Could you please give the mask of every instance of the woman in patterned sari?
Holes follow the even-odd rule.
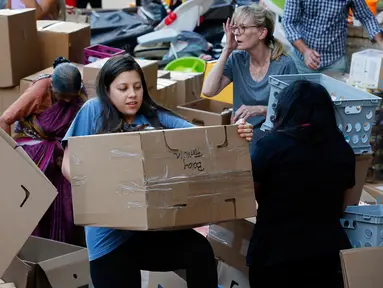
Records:
[[[54,63],[54,71],[52,75],[40,75],[21,96],[18,100],[6,110],[0,118],[0,127],[11,135],[11,126],[17,121],[14,138],[17,142],[26,152],[52,183],[58,191],[57,197],[34,231],[33,235],[67,243],[76,244],[77,230],[74,225],[72,209],[71,184],[63,176],[61,172],[61,165],[63,153],[61,142],[77,113],[83,104],[87,94],[83,87],[81,75],[77,67],[65,59],[60,57]]]

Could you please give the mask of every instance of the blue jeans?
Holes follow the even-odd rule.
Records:
[[[299,74],[321,73],[328,71],[333,71],[337,72],[346,73],[347,71],[347,63],[346,56],[341,57],[340,59],[331,65],[326,67],[321,68],[317,70],[313,70],[309,68],[305,65],[304,61],[299,58],[294,51],[291,55],[294,61]]]

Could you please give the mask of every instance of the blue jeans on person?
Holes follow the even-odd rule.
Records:
[[[294,61],[299,74],[321,73],[328,71],[333,71],[337,72],[346,73],[347,71],[347,61],[346,56],[341,57],[340,59],[331,65],[326,67],[321,68],[317,70],[313,70],[307,67],[303,60],[302,60],[296,55],[295,50],[291,55]]]

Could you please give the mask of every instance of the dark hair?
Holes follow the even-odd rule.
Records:
[[[285,133],[300,140],[304,140],[313,143],[321,143],[329,140],[335,137],[340,136],[344,139],[342,134],[337,126],[335,112],[331,97],[326,89],[320,84],[304,80],[300,80],[291,84],[280,92],[276,109],[275,122],[275,126],[274,131]]]
[[[123,132],[127,131],[124,124],[124,115],[114,106],[109,97],[109,92],[110,86],[117,76],[126,71],[136,71],[139,75],[141,79],[143,92],[143,99],[141,107],[137,112],[137,114],[142,114],[154,128],[159,129],[167,128],[162,126],[158,118],[158,111],[165,111],[171,114],[176,115],[176,114],[155,103],[149,94],[146,83],[143,71],[137,62],[130,56],[125,54],[112,57],[104,64],[99,73],[97,78],[96,91],[101,102],[102,110],[100,118],[101,120],[101,127],[98,133]]]
[[[64,57],[60,56],[56,58],[53,63],[53,67],[54,69],[59,65],[65,63],[72,63],[69,60]]]

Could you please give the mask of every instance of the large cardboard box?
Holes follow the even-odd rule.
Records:
[[[80,225],[136,230],[147,230],[170,229],[185,227],[198,227],[204,224],[253,217],[256,213],[256,204],[248,145],[247,141],[239,137],[236,126],[203,127],[184,129],[157,130],[142,132],[111,134],[69,138],[69,148],[75,224]]]
[[[45,239],[36,237],[30,237],[24,245],[3,276],[3,281],[15,283],[17,288],[73,288],[82,287],[91,283],[89,263],[87,249],[85,248]]]
[[[210,225],[208,239],[214,251],[215,256],[229,265],[245,273],[249,272],[246,264],[246,256],[253,230],[255,221],[255,219],[245,219]]]
[[[248,274],[234,268],[221,261],[218,264],[218,282],[220,287],[223,288],[250,288]]]
[[[5,112],[5,110],[13,104],[20,96],[20,88],[19,86],[15,86],[15,87],[8,88],[4,88],[0,89],[0,115]]]
[[[188,121],[196,125],[206,126],[221,125],[228,125],[231,123],[232,105],[230,104],[209,99],[199,99],[194,101],[178,106],[178,112],[184,116]]]
[[[40,75],[45,74],[52,74],[54,69],[53,68],[51,64],[51,67],[50,67],[38,72],[23,78],[20,82],[20,87],[19,91],[20,95],[24,93],[33,81],[35,81]],[[83,69],[84,65],[75,63],[71,63],[77,66],[81,74],[82,76],[83,74]]]
[[[1,184],[0,203],[0,262],[0,278],[33,231],[57,195],[57,190],[27,155],[22,148],[17,146],[15,142],[0,128],[0,180]]]
[[[96,80],[99,72],[103,66],[109,58],[105,58],[92,63],[88,64],[84,66],[84,71],[83,80],[85,84],[86,90],[87,88],[89,98],[96,96]],[[149,91],[156,89],[157,85],[157,76],[158,66],[157,61],[139,59],[135,59],[142,69],[144,73],[145,80]]]
[[[38,32],[39,54],[43,56],[41,58],[40,69],[52,66],[53,61],[59,56],[65,57],[72,62],[79,63],[83,63],[84,55],[84,48],[89,47],[90,45],[90,28],[89,24],[68,22],[52,21],[47,21],[41,20],[37,22]]]
[[[381,268],[383,265],[383,247],[370,247],[368,248],[361,248],[345,250],[341,251],[340,255],[341,259],[344,284],[344,288],[379,288],[383,287],[383,275]]]
[[[38,51],[37,34],[36,28],[35,11],[34,9],[24,9],[20,10],[0,10],[0,37],[2,40],[0,44],[0,87],[5,88],[19,85],[19,80],[39,70],[40,59],[41,51]]]

